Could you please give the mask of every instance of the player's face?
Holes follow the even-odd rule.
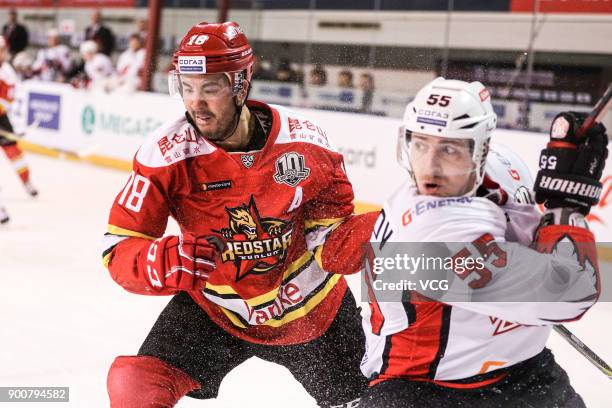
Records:
[[[48,47],[53,47],[58,45],[59,43],[59,38],[56,36],[49,36],[47,40],[48,44]]]
[[[472,150],[470,146],[470,141],[428,136],[423,134],[413,133],[409,143],[409,157],[419,193],[424,195],[441,196],[462,196],[471,190],[475,181],[475,166],[472,160]]]
[[[141,47],[141,41],[137,38],[132,37],[132,38],[129,39],[129,44],[128,42],[129,47],[132,51],[136,51],[140,49]]]
[[[235,117],[236,109],[233,98],[229,81],[226,75],[222,74],[206,74],[202,75],[181,75],[180,79],[182,91],[182,96],[185,107],[201,134],[208,139],[213,141],[222,139],[230,133],[235,125]]]

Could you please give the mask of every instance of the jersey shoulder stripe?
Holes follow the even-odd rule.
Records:
[[[136,154],[136,161],[145,166],[155,168],[166,167],[189,158],[213,153],[217,148],[198,135],[192,125],[183,117],[170,123],[145,141]]]

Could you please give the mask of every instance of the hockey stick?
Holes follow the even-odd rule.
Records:
[[[583,123],[577,132],[577,138],[580,139],[584,137],[589,128],[593,126],[596,122],[600,121],[603,116],[607,113],[612,95],[612,83],[610,83],[607,89],[597,103],[593,109],[585,119]]]
[[[40,119],[36,119],[23,131],[18,133],[16,132],[10,132],[6,130],[0,128],[0,136],[4,136],[6,138],[10,140],[17,141],[25,136],[29,131],[37,129],[40,123]]]
[[[556,332],[560,335],[589,361],[610,379],[612,379],[612,368],[595,353],[563,325],[554,325],[553,327]]]
[[[96,145],[77,151],[73,151],[59,148],[55,147],[49,147],[45,146],[45,148],[58,154],[59,158],[65,157],[77,159],[81,160],[86,158],[92,155],[95,150],[97,149],[97,145]],[[0,128],[0,136],[4,137],[7,139],[18,142],[23,139],[24,134],[16,134]],[[32,123],[37,125],[38,125],[36,121]],[[27,129],[31,129],[31,126]]]
[[[41,120],[40,118],[36,118],[24,131],[17,133],[15,131],[15,135],[21,138],[22,137],[23,137],[29,132],[38,128],[40,124]]]
[[[553,325],[554,330],[596,367],[610,379],[612,380],[612,369],[609,365],[587,346],[581,341],[568,329],[563,325]],[[582,139],[585,135],[589,128],[593,126],[597,122],[607,113],[612,95],[612,82],[584,121],[582,125],[578,130],[576,135],[578,139]]]
[[[0,129],[0,136],[4,137],[12,141],[18,141],[22,139],[24,135],[22,134],[18,134],[2,129]]]
[[[0,136],[2,136],[10,140],[15,141],[20,141],[18,140],[24,138],[27,133],[32,130],[34,130],[38,128],[40,123],[40,119],[38,118],[33,121],[24,131],[18,133],[16,132],[10,132],[4,129],[0,129]]]

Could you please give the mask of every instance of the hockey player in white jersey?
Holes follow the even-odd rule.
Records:
[[[375,224],[371,239],[373,249],[365,275],[371,309],[364,314],[367,350],[362,362],[362,371],[370,379],[370,387],[363,396],[360,407],[584,407],[583,401],[570,385],[567,375],[545,346],[552,324],[579,319],[600,295],[594,236],[587,228],[584,216],[599,197],[576,194],[567,200],[557,191],[541,187],[536,189],[537,197],[548,209],[541,218],[527,189],[533,184],[526,167],[513,153],[502,147],[489,149],[490,136],[497,123],[486,88],[479,82],[469,83],[438,78],[422,89],[406,110],[398,144],[399,158],[410,174],[408,181],[386,203]],[[415,241],[445,243],[453,259],[480,256],[484,267],[454,268],[452,285],[462,287],[461,296],[454,297],[451,289],[431,295],[433,291],[384,289],[385,273],[374,269],[388,264],[376,260],[397,260],[398,248]],[[565,130],[542,153],[565,162],[556,169],[542,170],[547,176],[580,182],[596,190],[607,154],[605,129],[600,125],[591,129],[586,142],[579,142],[572,133],[584,118],[567,113]],[[568,255],[563,253],[560,240],[571,246]],[[533,243],[538,252],[528,248]],[[322,251],[337,250],[330,246]]]
[[[60,43],[60,34],[57,29],[53,28],[48,30],[47,35],[47,47],[39,50],[32,66],[33,73],[36,79],[43,81],[48,81],[65,82],[68,74],[72,67],[72,61],[70,47]]]

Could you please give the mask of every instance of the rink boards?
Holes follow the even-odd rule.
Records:
[[[181,101],[164,94],[138,93],[129,94],[96,92],[75,89],[69,85],[37,82],[25,82],[17,88],[11,116],[16,131],[28,131],[23,143],[26,149],[57,156],[71,157],[110,167],[129,170],[132,158],[138,147],[147,137],[162,127],[164,123],[180,117],[184,111]],[[354,188],[359,211],[377,208],[408,175],[396,162],[396,144],[399,119],[358,114],[294,108],[298,111],[304,112],[326,130],[336,148],[344,154],[348,174]],[[546,136],[542,134],[499,129],[494,132],[493,143],[507,145],[524,160],[534,175],[537,170],[539,152],[546,142]],[[589,216],[592,228],[600,242],[612,242],[612,158],[608,158],[607,168],[604,174],[604,188],[601,201]]]

